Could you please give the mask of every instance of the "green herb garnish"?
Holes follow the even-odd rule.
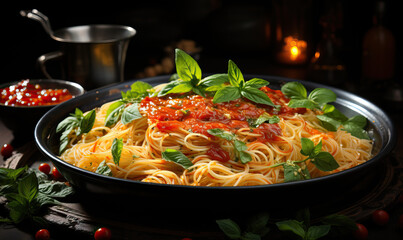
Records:
[[[106,113],[105,126],[109,127],[112,126],[116,123],[121,119],[123,124],[127,124],[133,121],[142,117],[138,109],[138,103],[145,97],[150,95],[154,93],[153,88],[150,84],[140,81],[136,81],[131,85],[131,89],[126,92],[121,91],[122,98],[115,102],[110,105]]]
[[[112,176],[112,172],[108,165],[107,165],[105,160],[101,162],[97,168],[95,172],[96,173],[103,175],[110,176]]]
[[[307,96],[307,91],[303,85],[299,82],[288,82],[281,87],[281,90],[287,97],[292,98],[288,104],[289,107],[296,108],[320,109],[327,103],[336,101],[337,96],[334,92],[329,89],[323,88],[317,88],[312,91]]]
[[[167,149],[163,152],[162,153],[162,158],[168,161],[171,161],[181,166],[186,169],[189,169],[193,164],[189,159],[189,158],[179,151],[174,149]]]
[[[258,89],[269,84],[269,82],[265,80],[257,78],[254,78],[246,82],[245,81],[242,73],[235,63],[231,60],[229,60],[228,65],[228,77],[230,86],[224,87],[218,90],[215,94],[213,100],[214,103],[227,102],[240,98],[241,96],[246,98],[256,103],[268,105],[273,107],[277,107],[265,93]]]
[[[32,220],[41,224],[45,221],[42,217],[43,211],[43,206],[50,205],[60,204],[60,202],[54,198],[61,198],[69,196],[74,193],[73,189],[62,182],[56,182],[48,179],[47,175],[41,172],[26,167],[16,169],[0,168],[0,195],[7,197],[7,202],[6,206],[9,211],[9,218],[4,218],[0,217],[0,222],[20,223],[26,219]]]
[[[216,129],[208,129],[207,132],[212,135],[226,140],[231,142],[233,145],[235,153],[236,159],[237,160],[239,159],[241,163],[245,164],[248,162],[252,161],[252,158],[250,154],[246,152],[247,148],[246,144],[243,142],[239,140],[235,139],[235,135],[218,128],[214,128]]]
[[[61,133],[60,140],[59,154],[63,153],[67,146],[69,141],[69,135],[74,134],[79,137],[81,134],[88,133],[92,128],[95,122],[96,115],[95,110],[91,110],[89,113],[84,116],[82,111],[76,107],[74,114],[69,114],[71,115],[59,123],[56,129],[56,133]]]
[[[306,179],[310,178],[309,172],[306,167],[305,162],[310,159],[315,166],[315,167],[322,171],[331,171],[337,169],[339,165],[332,155],[328,152],[322,150],[322,140],[315,146],[312,140],[305,138],[301,138],[301,154],[308,157],[304,159],[299,161],[293,161],[289,160],[285,162],[272,165],[274,167],[283,166],[284,170],[284,182],[288,182]],[[297,164],[302,164],[301,166]]]
[[[115,138],[113,141],[111,148],[111,151],[114,163],[117,165],[119,165],[120,160],[123,147],[123,139],[119,139]]]
[[[320,115],[317,115],[317,117],[325,128],[330,131],[336,131],[341,125],[343,130],[348,131],[352,135],[361,139],[369,139],[368,132],[364,129],[367,124],[367,119],[361,115],[357,115],[350,118],[347,117],[332,105],[326,104],[323,109],[324,114]]]
[[[273,124],[278,123],[280,122],[280,118],[276,115],[270,115],[266,112],[265,112],[258,117],[260,118],[254,119],[248,119],[248,123],[250,127],[252,127],[256,128],[262,124],[265,123]]]

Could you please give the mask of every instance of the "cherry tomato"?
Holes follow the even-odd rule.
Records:
[[[1,149],[1,155],[5,158],[7,158],[11,156],[14,149],[12,146],[13,145],[8,144],[4,144]]]
[[[95,240],[107,240],[111,239],[111,232],[108,228],[104,227],[100,227],[102,228],[97,229],[95,233],[94,232],[94,236]]]
[[[389,220],[389,214],[384,210],[377,210],[372,213],[372,219],[374,223],[380,226],[383,226],[387,224]]]
[[[52,176],[53,174],[54,179],[62,179],[63,177],[60,173],[56,167],[53,167],[52,172]]]
[[[38,240],[49,240],[50,238],[50,234],[48,230],[46,229],[41,229],[37,231],[35,235],[35,239]]]
[[[368,231],[366,227],[365,226],[365,225],[358,223],[356,223],[357,229],[354,233],[354,235],[355,239],[362,240],[364,240],[368,238]]]
[[[44,163],[40,164],[38,168],[39,170],[40,171],[46,174],[49,174],[51,169],[50,165],[47,163]]]

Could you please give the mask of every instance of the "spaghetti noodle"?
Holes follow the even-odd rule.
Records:
[[[327,130],[316,116],[324,114],[321,109],[293,108],[288,106],[290,99],[279,90],[275,90],[262,86],[260,90],[266,94],[276,106],[275,107],[256,103],[244,98],[219,103],[215,103],[212,96],[200,96],[192,92],[167,94],[159,97],[154,95],[142,97],[139,103],[116,104],[126,108],[137,104],[141,116],[125,124],[122,116],[110,126],[106,123],[112,105],[118,103],[117,101],[107,103],[95,109],[96,115],[93,125],[89,132],[78,136],[73,132],[70,133],[67,148],[60,156],[64,161],[92,172],[100,172],[100,166],[106,167],[110,176],[146,182],[199,186],[242,186],[280,183],[286,181],[284,164],[298,165],[295,173],[304,172],[313,178],[348,169],[363,163],[371,158],[372,140],[357,138],[340,126],[334,131]],[[309,139],[317,146],[321,146],[319,150],[330,153],[339,166],[335,169],[330,171],[321,171],[314,163],[313,158],[306,161],[306,157],[303,153],[302,139]],[[166,158],[169,153],[177,153],[191,162],[187,168]],[[115,140],[120,140],[122,144],[118,163],[114,157],[112,149]],[[277,120],[272,123],[268,120],[256,125],[256,120],[263,115],[269,119],[275,116]],[[157,86],[154,90],[158,92],[164,86]]]

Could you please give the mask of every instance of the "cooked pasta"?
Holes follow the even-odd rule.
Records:
[[[278,107],[257,104],[245,98],[240,98],[226,102],[214,103],[212,95],[204,97],[191,93],[168,94],[163,96],[146,96],[138,103],[126,102],[122,106],[127,107],[137,103],[141,116],[124,125],[123,116],[110,126],[106,126],[106,120],[110,114],[110,106],[118,101],[106,103],[95,109],[96,116],[93,127],[88,132],[78,136],[74,132],[70,132],[68,143],[60,158],[69,163],[92,172],[99,172],[99,166],[104,162],[113,177],[146,182],[198,186],[245,186],[281,183],[285,181],[285,163],[297,164],[299,171],[309,172],[309,177],[314,178],[345,170],[363,163],[371,158],[372,140],[361,139],[344,130],[341,124],[334,132],[325,129],[317,116],[323,114],[322,109],[292,108],[288,106],[289,100],[280,90],[273,90],[267,87],[261,89]],[[316,167],[313,160],[302,154],[302,139],[310,139],[316,147],[321,144],[320,150],[331,154],[338,165],[336,169],[329,171],[323,171]],[[185,167],[164,157],[167,150],[183,155],[190,161],[190,165]],[[118,164],[114,158],[112,149],[115,140],[120,140],[122,144]],[[264,113],[269,118],[276,116],[278,120],[273,123],[266,121],[259,124],[252,124]],[[221,134],[213,134],[212,130],[216,130]],[[157,86],[157,92],[164,86]],[[223,137],[221,133],[228,134]]]

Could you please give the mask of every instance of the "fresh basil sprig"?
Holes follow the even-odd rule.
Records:
[[[364,128],[366,127],[367,123],[367,119],[361,115],[357,115],[350,118],[347,117],[332,105],[326,104],[323,109],[324,114],[320,115],[317,115],[317,117],[325,128],[330,131],[336,131],[341,125],[343,130],[348,131],[352,135],[361,139],[370,139],[367,132]]]
[[[192,91],[197,94],[205,97],[204,89],[199,85],[200,81],[202,78],[202,73],[201,69],[196,61],[189,55],[181,49],[175,49],[175,56],[176,72],[179,78],[175,80],[171,81],[171,82],[164,86],[158,94],[159,97],[172,93],[184,93]]]
[[[272,165],[271,167],[283,166],[284,170],[284,182],[289,182],[301,180],[310,178],[310,175],[305,163],[309,159],[315,166],[315,167],[322,171],[331,171],[337,169],[339,165],[332,155],[328,152],[322,150],[322,140],[315,146],[312,140],[305,138],[301,138],[301,154],[308,157],[304,159],[299,161],[293,161],[289,160],[285,162]],[[302,163],[302,166],[298,165]]]
[[[288,82],[281,87],[281,91],[288,97],[291,98],[288,104],[289,107],[296,108],[321,109],[323,105],[327,103],[336,101],[337,96],[334,92],[329,89],[325,88],[317,88],[312,91],[307,96],[307,91],[305,87],[299,82]]]
[[[225,131],[219,128],[216,128],[212,129],[208,129],[207,132],[212,135],[229,141],[232,143],[235,151],[236,160],[238,160],[239,159],[241,163],[245,164],[248,162],[252,161],[252,158],[250,154],[246,152],[247,148],[246,144],[243,142],[239,140],[235,139],[235,135],[231,133]]]
[[[193,164],[188,157],[181,152],[177,150],[173,149],[167,149],[163,152],[162,153],[162,158],[168,161],[171,161],[181,166],[185,169],[188,169],[193,166]]]
[[[138,103],[145,97],[153,94],[153,87],[149,84],[145,82],[140,81],[136,81],[131,85],[131,89],[126,92],[121,91],[122,98],[118,101],[111,104],[107,110],[105,121],[105,126],[110,127],[117,123],[121,118],[123,124],[127,124],[134,120],[138,119],[142,117],[138,109]]]
[[[310,214],[309,209],[303,209],[298,211],[295,219],[289,219],[275,222],[275,224],[280,231],[290,233],[294,235],[298,236],[298,239],[309,240],[314,240],[322,238],[322,237],[331,235],[333,232],[333,239],[345,238],[339,235],[344,232],[345,235],[350,234],[357,229],[355,222],[350,218],[344,215],[336,214],[328,215],[322,218],[319,224],[315,225],[310,225]],[[334,231],[332,232],[332,228]]]
[[[246,228],[243,232],[241,228],[234,220],[228,218],[226,219],[220,219],[216,220],[217,225],[223,232],[227,236],[231,239],[252,240],[258,240],[260,239],[269,233],[270,229],[267,225],[269,220],[269,213],[262,212],[251,217],[247,219]]]
[[[63,198],[71,195],[74,193],[73,189],[62,182],[56,182],[49,179],[47,175],[39,171],[25,167],[16,169],[0,168],[0,195],[7,197],[7,207],[9,211],[9,218],[4,218],[0,217],[0,222],[20,223],[26,219],[30,219],[41,224],[45,222],[41,215],[41,211],[45,205],[50,205],[61,204],[56,198]]]
[[[95,110],[91,110],[89,113],[84,116],[83,112],[80,109],[76,108],[74,114],[72,114],[59,123],[56,129],[56,133],[61,133],[60,139],[59,154],[63,153],[67,146],[69,141],[69,136],[74,130],[77,137],[82,134],[87,133],[91,130],[95,122],[96,114]]]
[[[269,84],[269,82],[265,80],[258,78],[254,78],[248,81],[245,81],[242,73],[235,63],[231,60],[229,60],[228,65],[228,77],[230,85],[219,89],[215,94],[213,100],[214,103],[228,102],[239,98],[244,97],[256,103],[268,105],[273,107],[277,107],[265,93],[258,89]]]

